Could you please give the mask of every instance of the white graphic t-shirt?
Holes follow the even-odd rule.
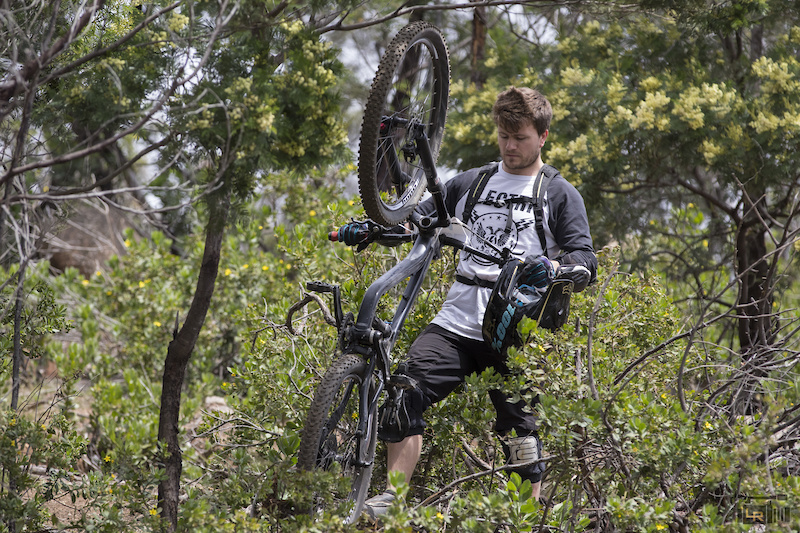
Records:
[[[529,255],[538,256],[544,254],[535,226],[535,218],[533,206],[533,190],[534,176],[525,176],[510,174],[504,171],[501,165],[497,172],[489,178],[478,202],[471,213],[470,220],[464,221],[473,233],[468,244],[481,251],[492,253],[490,244],[500,249],[508,247],[514,256],[523,259]],[[483,339],[481,331],[482,321],[491,293],[490,288],[456,282],[452,286],[440,311],[432,322],[462,336],[478,340]],[[479,278],[489,281],[495,281],[500,271],[498,265],[462,250],[457,273],[469,279]],[[543,221],[549,257],[556,257],[560,251],[548,224],[549,208],[545,194]],[[455,212],[461,217],[466,201],[466,194],[457,203]]]

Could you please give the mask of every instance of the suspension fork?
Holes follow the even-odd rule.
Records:
[[[374,461],[374,457],[368,459],[369,439],[373,431],[370,426],[373,422],[372,413],[376,411],[379,398],[385,387],[386,362],[389,358],[377,345],[372,351],[372,355],[369,359],[363,377],[364,381],[360,389],[359,406],[359,422],[357,430],[356,457],[356,466],[367,467]],[[374,374],[376,378],[376,385],[374,393],[370,395],[370,388],[369,383]],[[380,371],[376,373],[377,362],[380,357],[382,363]],[[373,423],[378,424],[377,419]]]

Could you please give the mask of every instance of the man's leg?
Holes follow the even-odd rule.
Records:
[[[422,443],[422,435],[412,435],[396,443],[387,443],[387,470],[390,472],[399,472],[405,475],[405,483],[409,483],[417,463],[421,455]],[[395,489],[387,479],[387,487],[392,490]]]
[[[420,334],[412,345],[404,362],[404,369],[400,372],[414,379],[419,386],[404,393],[404,401],[410,420],[408,436],[399,442],[393,443],[387,442],[387,471],[404,473],[406,483],[409,483],[421,453],[425,423],[423,419],[423,413],[429,406],[445,397],[463,382],[465,376],[476,370],[469,354],[484,342],[462,338],[435,325],[430,325]],[[365,512],[372,518],[376,518],[386,512],[394,499],[395,491],[391,483],[387,483],[387,491],[366,501]]]
[[[540,499],[541,485],[541,481],[537,481],[539,482],[532,483],[531,488],[532,486],[532,498],[538,501]]]
[[[504,393],[498,390],[491,390],[490,395],[497,411],[496,431],[502,436],[504,451],[509,462],[513,464],[520,464],[529,463],[542,457],[542,448],[538,433],[538,421],[536,416],[529,411],[524,400],[511,404]],[[541,479],[545,469],[545,464],[540,462],[514,469],[523,479],[531,481],[533,499],[539,500],[541,493]],[[512,431],[516,433],[517,437],[505,439]],[[538,397],[534,402],[538,401]]]

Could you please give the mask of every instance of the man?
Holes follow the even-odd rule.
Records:
[[[551,167],[546,169],[553,178],[547,189],[544,211],[544,247],[535,227],[535,210],[530,207],[534,198],[533,183],[544,165],[540,154],[549,133],[552,109],[546,98],[534,89],[512,87],[498,95],[492,110],[502,162],[494,173],[484,171],[488,178],[469,214],[464,214],[468,195],[476,193],[473,184],[482,169],[473,169],[456,176],[444,185],[444,198],[450,215],[469,218],[463,221],[480,240],[500,247],[510,247],[513,257],[533,259],[538,268],[547,270],[549,278],[563,264],[583,265],[594,280],[597,265],[583,201],[576,189]],[[418,386],[404,393],[403,401],[409,414],[410,428],[401,441],[387,443],[387,465],[389,472],[401,472],[409,482],[421,454],[424,426],[423,411],[449,394],[469,375],[491,367],[503,375],[508,373],[503,354],[491,349],[482,332],[483,319],[500,266],[462,250],[457,269],[457,276],[439,313],[411,346],[403,372],[415,380]],[[544,463],[531,463],[542,456],[536,416],[521,402],[511,405],[500,390],[490,392],[497,414],[495,428],[504,440],[504,448],[512,464],[528,463],[517,470],[522,478],[532,481],[534,498],[539,496]],[[394,498],[393,486],[387,485],[387,491],[366,501],[365,511],[373,518],[384,514]],[[424,214],[435,212],[431,201],[426,201],[418,209]]]

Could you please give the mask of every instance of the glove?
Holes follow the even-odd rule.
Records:
[[[367,240],[370,234],[369,225],[365,222],[353,221],[341,227],[338,232],[338,240],[349,246],[355,246],[360,244]]]
[[[554,269],[552,264],[548,258],[544,256],[533,257],[529,256],[524,260],[523,274],[520,280],[521,284],[523,284],[540,289],[548,286],[554,277]]]
[[[583,291],[588,285],[591,279],[591,273],[585,266],[574,264],[561,265],[556,274],[556,278],[563,279],[567,279],[573,281],[573,291],[578,292]]]

